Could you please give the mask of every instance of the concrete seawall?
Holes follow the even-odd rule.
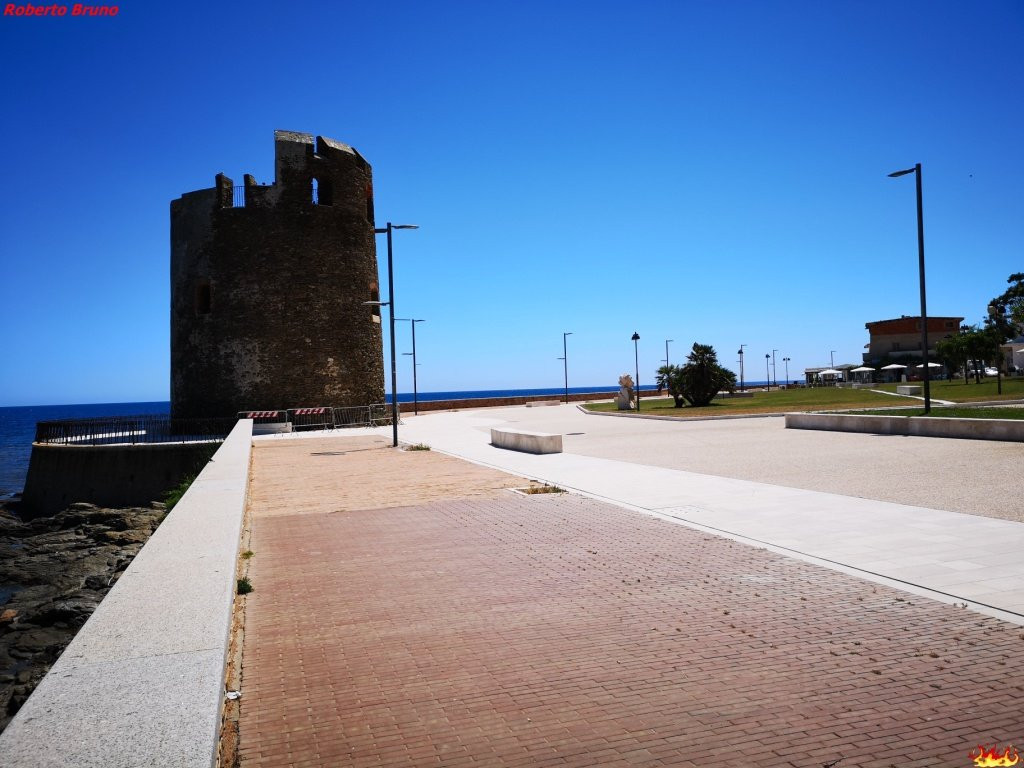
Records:
[[[242,420],[87,622],[0,737],[0,763],[21,768],[37,768],[63,766],[117,768],[150,766],[210,768],[215,761],[224,695],[224,674],[235,588],[235,570],[247,492],[252,420]]]
[[[218,447],[216,442],[150,443],[101,445],[73,445],[34,443],[23,495],[23,504],[30,515],[51,515],[76,502],[88,502],[108,507],[124,507],[160,499],[166,491],[178,484],[183,477],[199,470]]]
[[[894,435],[920,436],[1024,442],[1024,420],[996,419],[977,419],[917,416],[913,417],[851,414],[813,413],[790,413],[785,415],[785,428],[810,429]]]

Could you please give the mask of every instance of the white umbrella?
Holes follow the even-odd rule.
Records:
[[[851,369],[851,372],[856,373],[874,371],[875,369],[871,367],[863,366],[857,368]]]
[[[939,363],[929,362],[928,365],[929,368],[933,368],[942,367]],[[918,368],[923,368],[925,364],[920,364],[914,367]]]
[[[841,375],[842,371],[837,370],[833,369],[826,369],[819,372],[819,375]]]
[[[907,367],[907,366],[895,363],[882,367],[882,370],[890,370],[903,369]]]

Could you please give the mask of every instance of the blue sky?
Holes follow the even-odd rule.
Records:
[[[919,313],[914,178],[887,179],[888,172],[923,163],[929,313],[980,320],[989,299],[1003,291],[1008,274],[1024,269],[1024,55],[1024,2],[971,2],[740,2],[553,0],[546,2],[145,2],[126,0],[115,18],[0,18],[0,58],[4,74],[4,178],[0,190],[0,273],[5,289],[0,405],[167,400],[169,375],[169,202],[184,192],[211,186],[216,172],[272,182],[274,128],[327,135],[355,146],[374,165],[377,222],[416,222],[421,230],[395,233],[397,315],[427,319],[417,328],[420,391],[561,386],[562,331],[569,336],[570,386],[609,385],[633,366],[632,332],[639,331],[641,381],[649,383],[670,339],[674,363],[694,341],[715,345],[722,363],[735,369],[739,344],[747,344],[747,379],[764,378],[764,353],[790,357],[790,377],[807,366],[858,361],[867,339],[864,322]],[[411,390],[410,357],[399,359],[399,390]],[[410,351],[408,323],[401,323],[397,350]]]

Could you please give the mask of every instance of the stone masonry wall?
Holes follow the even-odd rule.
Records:
[[[186,194],[171,203],[171,409],[176,417],[224,416],[248,409],[363,405],[384,401],[384,380],[380,312],[362,302],[379,299],[370,165],[352,148],[323,137],[280,131],[275,133],[275,184],[259,186],[248,174],[239,190],[228,178],[218,174],[215,188]],[[244,206],[233,206],[233,197],[244,191]],[[319,201],[312,200],[315,178]]]

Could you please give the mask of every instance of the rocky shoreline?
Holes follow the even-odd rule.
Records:
[[[23,520],[18,516],[16,503],[0,503],[0,727],[2,731],[166,515],[165,505],[156,501],[148,507],[110,509],[79,502],[52,516]]]

